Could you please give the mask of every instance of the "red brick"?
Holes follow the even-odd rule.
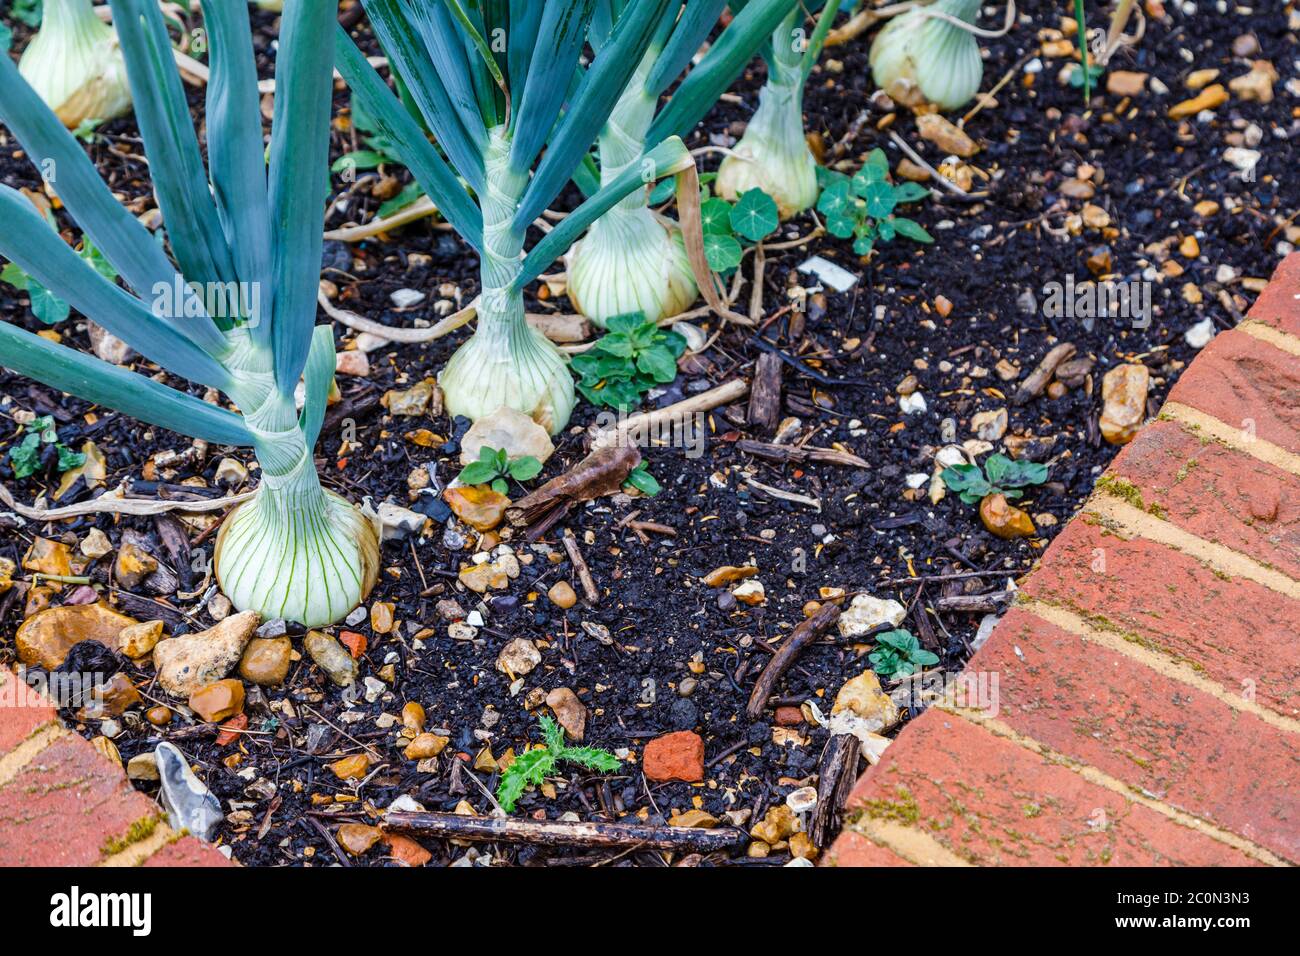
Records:
[[[1249,428],[1252,421],[1255,435],[1292,452],[1300,452],[1300,359],[1238,329],[1217,335],[1182,375],[1169,394],[1169,399],[1209,414],[1234,427]]]
[[[1110,470],[1140,489],[1145,506],[1158,505],[1170,521],[1197,536],[1245,554],[1300,581],[1300,478],[1215,442],[1203,443],[1198,437],[1175,422],[1154,422],[1142,429],[1113,462]]]
[[[1300,300],[1295,297],[1300,294],[1300,253],[1293,253],[1285,258],[1276,270],[1270,283],[1259,296],[1249,311],[1249,318],[1290,334],[1300,336]]]
[[[836,840],[830,849],[822,858],[821,865],[836,867],[907,867],[915,865],[857,832],[846,829]]]
[[[146,860],[141,866],[148,867],[199,868],[210,868],[229,867],[235,865],[214,847],[192,836],[187,835],[179,840],[166,845]]]
[[[1056,538],[1041,564],[1023,583],[1022,594],[1093,616],[1098,628],[1122,630],[1146,647],[1182,660],[1232,693],[1254,693],[1258,703],[1293,718],[1300,708],[1300,613],[1296,602],[1259,584],[1244,579],[1225,579],[1190,557],[1163,545],[1141,539],[1126,541],[1078,517]],[[1104,570],[1094,570],[1097,559],[1104,560]]]
[[[133,824],[160,814],[157,805],[132,789],[121,770],[112,766],[84,739],[71,734],[50,744],[0,789],[0,866],[83,866],[95,863],[112,841],[125,837]]]
[[[1229,845],[1179,823],[1112,790],[1090,782],[1069,769],[956,716],[931,709],[911,723],[859,783],[849,801],[847,814],[860,807],[865,815],[886,815],[937,841],[954,854],[979,865],[1258,865],[1257,861]]]
[[[12,749],[41,727],[57,720],[57,713],[47,701],[24,683],[13,672],[0,668],[0,755]]]
[[[1081,639],[1022,609],[1012,609],[967,669],[999,674],[998,720],[1017,732],[1105,773],[1170,805],[1241,836],[1293,862],[1300,862],[1300,735],[1277,728],[1183,682],[1165,677],[1127,656]]]

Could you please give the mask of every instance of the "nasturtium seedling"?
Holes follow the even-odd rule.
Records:
[[[705,252],[710,269],[724,275],[739,266],[744,252],[744,243],[756,244],[775,233],[779,226],[779,216],[776,202],[761,189],[753,188],[741,195],[734,204],[718,197],[706,198],[701,205],[701,213]]]
[[[588,351],[574,357],[570,364],[579,377],[578,388],[593,404],[624,410],[636,407],[651,388],[672,382],[677,376],[677,361],[686,349],[686,340],[678,333],[660,327],[639,313],[612,317],[608,323],[608,332]]]
[[[479,459],[466,466],[458,475],[458,479],[465,485],[475,485],[490,484],[493,490],[504,495],[509,487],[507,478],[521,482],[531,480],[541,472],[542,462],[534,456],[523,456],[510,460],[507,451],[484,446],[480,448]]]
[[[923,243],[933,243],[933,237],[920,224],[909,218],[895,215],[897,206],[915,202],[929,195],[929,190],[917,183],[907,182],[897,185],[890,182],[887,158],[882,150],[874,149],[860,170],[851,177],[828,170],[823,175],[824,188],[818,201],[818,208],[826,218],[826,230],[840,239],[854,238],[854,252],[864,256],[870,253],[877,241],[892,241],[897,235]]]
[[[1024,496],[1020,488],[1044,483],[1048,476],[1048,465],[1021,460],[1013,460],[999,453],[989,456],[982,467],[977,464],[965,464],[949,466],[941,472],[941,478],[949,489],[959,494],[963,502],[970,504],[977,503],[990,494],[1001,494],[1009,500]]]
[[[39,416],[24,426],[24,437],[21,443],[10,450],[10,460],[16,477],[20,479],[27,478],[40,470],[43,446],[53,445],[57,455],[57,470],[62,473],[82,465],[86,459],[85,454],[73,451],[61,442],[52,416]]]
[[[867,656],[878,675],[886,678],[911,675],[921,668],[939,663],[937,655],[920,647],[918,639],[907,629],[896,629],[877,635],[876,640],[879,646]]]

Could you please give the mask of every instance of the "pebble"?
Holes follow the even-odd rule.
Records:
[[[118,633],[117,648],[121,653],[134,660],[138,660],[149,656],[162,637],[164,622],[159,620],[131,624],[125,627]]]
[[[1012,539],[1033,536],[1037,531],[1028,513],[1011,505],[1003,494],[989,494],[980,501],[979,513],[985,528],[998,537],[1004,539]]]
[[[1102,382],[1103,409],[1099,421],[1099,427],[1104,438],[1112,444],[1121,445],[1131,441],[1146,416],[1146,404],[1149,385],[1149,371],[1144,364],[1120,364],[1106,373]]]
[[[508,497],[486,486],[459,486],[448,488],[444,491],[443,498],[457,517],[480,532],[490,531],[498,526],[504,518],[505,510],[511,503]]]
[[[1208,316],[1186,330],[1184,334],[1184,339],[1187,345],[1194,349],[1204,348],[1214,337],[1216,333],[1216,327],[1212,318]]]
[[[335,835],[340,847],[353,856],[360,856],[367,852],[383,838],[382,832],[376,827],[364,824],[354,823],[345,823],[339,827]]]
[[[877,674],[869,668],[846,682],[837,693],[832,709],[832,716],[846,711],[866,722],[866,729],[871,732],[878,733],[891,727],[899,721],[899,709],[890,696],[883,692]]]
[[[349,653],[335,638],[322,632],[313,630],[308,632],[304,639],[304,647],[312,659],[327,675],[339,687],[348,687],[355,683],[359,672],[358,666]]]
[[[213,723],[223,721],[243,711],[245,699],[245,689],[241,680],[227,679],[214,682],[196,690],[189,697],[189,707],[206,722]]]
[[[159,799],[167,813],[170,826],[177,831],[187,830],[202,840],[210,841],[216,828],[224,819],[220,802],[195,775],[181,752],[172,743],[162,742],[155,748],[154,755],[161,782]]]
[[[246,611],[222,620],[212,628],[197,634],[180,636],[161,641],[154,647],[153,658],[160,686],[173,697],[186,698],[199,689],[224,678],[237,666],[260,621],[257,611]]]
[[[1196,97],[1180,102],[1169,109],[1168,114],[1169,118],[1177,120],[1194,116],[1203,111],[1213,110],[1226,103],[1229,98],[1228,92],[1223,85],[1217,83],[1203,89]]]
[[[291,665],[293,649],[291,640],[287,636],[275,638],[256,638],[249,642],[240,661],[239,670],[240,676],[248,682],[259,686],[272,687],[280,686],[286,678]]]
[[[436,382],[430,378],[424,380],[405,390],[390,390],[382,397],[381,402],[391,415],[413,417],[422,416],[428,411],[434,415],[433,406],[437,405],[440,412],[440,402],[435,403],[437,388]]]
[[[999,440],[1005,435],[1008,425],[1008,410],[1005,407],[977,413],[971,419],[972,431],[982,440],[994,442]]]
[[[151,752],[145,752],[130,758],[126,766],[126,773],[128,778],[134,781],[153,782],[160,780],[160,773],[155,754]]]
[[[678,731],[654,739],[647,744],[642,757],[642,770],[648,780],[656,782],[678,781],[690,783],[699,782],[704,779],[704,740],[694,731]]]
[[[83,555],[95,559],[102,557],[112,551],[112,546],[106,534],[98,528],[93,528],[79,544],[79,549]]]
[[[371,630],[377,634],[387,634],[393,631],[395,624],[395,604],[391,602],[376,602],[370,608],[370,622]]]
[[[556,582],[547,592],[549,600],[554,604],[564,610],[572,608],[577,603],[577,596],[572,586],[566,581],[561,580]]]
[[[496,663],[497,669],[513,679],[530,673],[542,662],[541,654],[533,641],[525,638],[516,638],[507,643],[499,653]]]
[[[971,137],[944,117],[936,113],[920,115],[916,119],[916,124],[919,135],[924,139],[932,143],[945,153],[969,159],[980,149]]]
[[[414,760],[422,760],[434,758],[441,754],[450,742],[450,737],[424,732],[418,734],[405,749],[404,754],[407,759]]]
[[[927,403],[922,393],[918,391],[911,394],[900,397],[899,402],[900,410],[905,414],[924,413],[927,409]]]
[[[901,623],[906,615],[906,610],[898,601],[891,599],[879,599],[869,595],[859,594],[854,597],[848,609],[843,612],[838,622],[838,626],[841,636],[848,638],[863,636],[878,626],[887,623],[897,627]]]
[[[424,302],[426,298],[426,294],[415,289],[403,288],[395,291],[390,295],[390,299],[397,308],[402,309],[412,308]]]
[[[336,353],[336,374],[358,377],[368,377],[371,369],[367,353],[358,349],[352,349]]]
[[[119,549],[114,564],[114,577],[120,586],[128,590],[135,590],[144,579],[158,570],[159,565],[156,559],[132,542],[124,542]]]

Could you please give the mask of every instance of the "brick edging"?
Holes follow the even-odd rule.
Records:
[[[1283,865],[1300,863],[1300,253],[1285,258],[1241,325],[1216,336],[1182,374],[1162,411],[1116,458],[1081,511],[1054,541],[1022,584],[1021,597],[966,666],[968,677],[997,675],[997,710],[951,698],[912,721],[855,787],[846,809],[844,830],[825,856],[825,865]]]
[[[6,668],[0,668],[0,866],[141,866],[206,867],[235,865],[208,843],[170,829],[160,805],[132,787],[121,766],[110,762],[87,740],[64,726],[52,704]]]

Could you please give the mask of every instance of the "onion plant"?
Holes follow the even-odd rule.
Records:
[[[727,0],[674,0],[666,9],[652,43],[601,132],[598,143],[600,185],[610,183],[639,158],[640,153],[670,135],[685,137],[733,82],[776,27],[796,6],[799,0],[754,0],[732,20],[668,99],[660,99],[692,61],[717,22]],[[568,257],[568,295],[578,309],[602,328],[612,317],[640,312],[651,322],[684,311],[696,300],[697,288],[680,229],[672,222],[657,216],[648,208],[646,190],[635,191],[595,222],[585,239],[573,247]],[[595,192],[594,177],[581,168],[577,180],[587,193]],[[634,0],[605,0],[617,18]],[[599,48],[606,38],[599,36],[592,41]]]
[[[896,101],[913,108],[931,104],[943,110],[957,110],[978,94],[983,75],[983,62],[973,26],[980,10],[980,0],[936,0],[932,5],[914,8],[892,19],[882,28],[872,45],[869,60],[875,83]]]
[[[0,363],[21,374],[158,426],[216,443],[254,448],[262,468],[258,493],[227,516],[216,542],[214,561],[218,581],[236,607],[316,627],[337,621],[364,599],[377,577],[378,541],[374,524],[346,501],[321,487],[312,456],[333,378],[334,348],[330,327],[315,325],[328,161],[335,3],[324,0],[287,0],[279,41],[274,118],[268,153],[264,145],[253,46],[246,6],[225,0],[201,0],[211,50],[206,115],[208,170],[204,163],[157,0],[111,0],[173,265],[161,243],[116,200],[76,141],[5,57],[0,55],[0,121],[12,131],[82,230],[118,272],[130,291],[103,276],[62,240],[19,191],[0,187],[0,253],[146,358],[179,377],[225,392],[242,415],[0,322]],[[301,378],[305,392],[303,412],[297,412],[294,395]]]
[[[733,202],[751,189],[760,188],[775,200],[783,220],[810,208],[818,199],[817,162],[806,141],[802,111],[804,89],[841,4],[841,0],[828,0],[807,5],[821,11],[811,37],[804,31],[805,4],[798,5],[777,25],[763,51],[769,73],[760,93],[759,106],[740,141],[722,163],[715,188],[721,196]]]
[[[114,29],[98,18],[90,0],[44,0],[40,29],[27,46],[20,61],[19,71],[68,128],[76,130],[88,125],[113,119],[130,110],[131,97],[123,58]]]
[[[555,433],[565,427],[575,402],[573,382],[563,357],[545,337],[525,322],[523,291],[601,215],[650,182],[694,167],[681,139],[669,136],[632,160],[530,250],[525,250],[529,229],[579,169],[660,29],[671,0],[641,0],[616,10],[603,0],[362,0],[374,31],[437,146],[430,144],[419,124],[340,27],[336,65],[362,104],[443,215],[480,256],[481,283],[477,329],[439,375],[448,413],[478,419],[504,405],[522,411]],[[587,66],[580,62],[589,39],[600,45]]]

